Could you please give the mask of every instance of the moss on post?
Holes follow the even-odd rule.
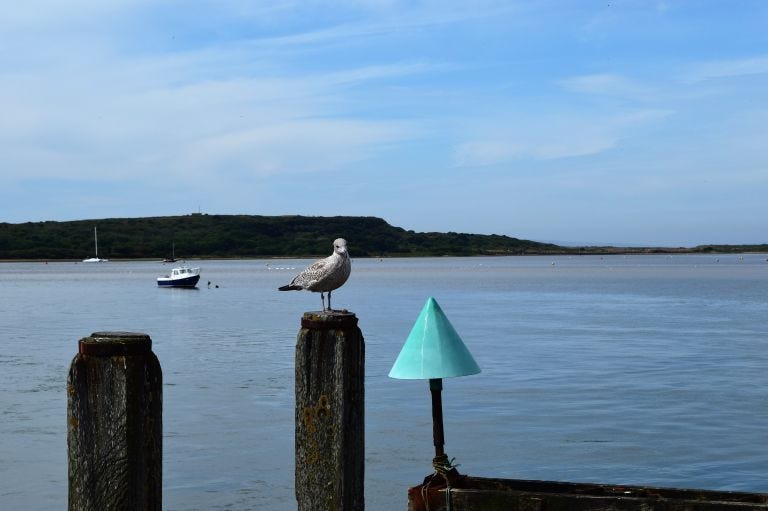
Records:
[[[364,340],[354,314],[345,313],[305,313],[302,319],[302,327],[298,335],[296,349],[295,472],[295,490],[299,511],[362,511],[364,507],[363,485],[364,475]]]

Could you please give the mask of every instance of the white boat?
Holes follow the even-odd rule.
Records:
[[[170,275],[157,278],[157,285],[161,287],[174,287],[195,288],[200,278],[200,268],[178,267],[172,269]]]
[[[95,253],[95,257],[85,259],[81,262],[87,263],[102,262],[108,262],[108,259],[103,259],[98,257],[98,246],[97,229],[95,226],[94,228]]]

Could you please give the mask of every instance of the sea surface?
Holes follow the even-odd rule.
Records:
[[[391,380],[387,375],[427,297],[435,297],[481,367],[482,374],[445,380],[443,393],[446,451],[462,473],[477,476],[768,492],[768,262],[765,254],[681,255],[388,259],[354,259],[351,280],[333,294],[333,306],[356,313],[366,344],[366,509],[370,510],[406,510],[407,490],[430,473],[433,450],[428,382]],[[67,497],[66,376],[79,339],[97,331],[132,331],[150,334],[164,374],[164,510],[294,510],[294,349],[302,313],[321,309],[320,296],[306,292],[277,292],[311,260],[190,261],[203,270],[197,290],[158,289],[154,280],[170,268],[158,262],[60,263],[0,263],[0,510],[65,510]]]

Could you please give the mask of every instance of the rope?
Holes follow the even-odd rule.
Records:
[[[442,455],[435,457],[432,462],[435,473],[440,475],[447,480],[447,474],[453,469],[460,465],[458,464],[454,465],[453,462],[455,458],[448,459],[447,455],[443,454]]]
[[[449,479],[447,476],[449,472],[459,465],[457,464],[453,465],[455,458],[450,459],[444,454],[434,458],[432,463],[435,473],[426,484],[423,485],[420,491],[422,499],[424,503],[426,511],[430,511],[428,491],[436,476],[440,476],[446,481],[446,488],[445,492],[446,498],[446,511],[452,511],[451,488]]]
[[[421,490],[421,495],[423,504],[424,502],[425,509],[426,511],[430,511],[428,491],[433,479],[432,477],[426,484],[422,485]]]

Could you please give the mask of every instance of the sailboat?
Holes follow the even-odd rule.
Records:
[[[162,262],[166,263],[170,263],[178,261],[177,260],[175,257],[175,243],[173,243],[172,246],[172,255],[170,258],[166,257]]]
[[[82,262],[86,263],[101,262],[106,262],[109,260],[107,259],[102,259],[98,257],[98,246],[97,229],[95,226],[94,228],[95,253],[95,257],[88,258],[83,260]]]

